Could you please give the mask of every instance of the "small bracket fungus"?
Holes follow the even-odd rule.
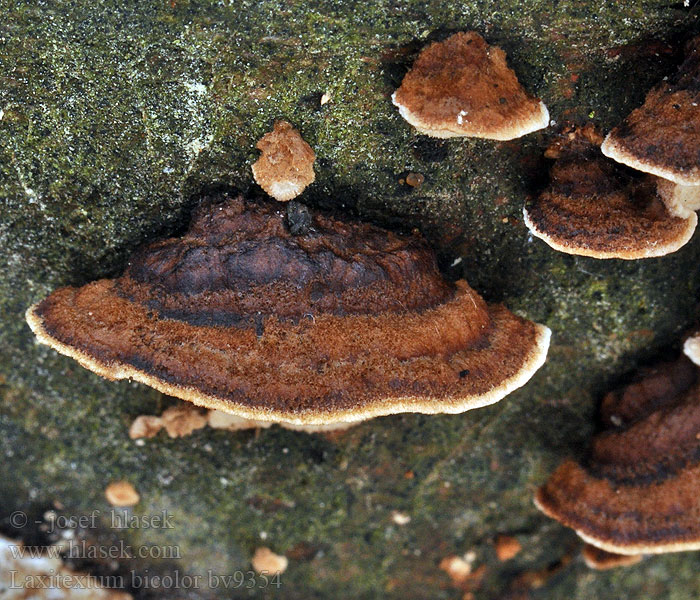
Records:
[[[682,186],[700,186],[700,89],[698,82],[700,75],[700,36],[689,42],[686,58],[675,75],[664,80],[649,92],[643,105],[633,111],[623,122],[609,133],[601,147],[605,155],[632,168],[664,178]]]
[[[607,428],[594,438],[589,458],[583,465],[567,459],[536,493],[535,504],[547,515],[574,529],[583,540],[607,552],[626,555],[673,552],[700,549],[700,511],[697,500],[700,490],[700,391],[697,368],[683,357],[675,363],[663,364],[642,372],[640,379],[620,391],[608,394],[603,402],[602,415]]]
[[[522,549],[522,547],[518,539],[513,536],[505,535],[500,535],[496,538],[494,546],[498,560],[502,562],[507,561],[515,557]]]
[[[404,512],[394,510],[391,513],[391,519],[394,524],[401,526],[405,526],[411,522],[411,516]]]
[[[257,548],[251,561],[252,566],[256,573],[268,575],[278,575],[284,573],[288,566],[288,560],[286,556],[276,554],[266,547]]]
[[[279,201],[288,201],[298,196],[309,185],[315,180],[315,174],[313,168],[315,157],[314,151],[291,124],[285,121],[276,121],[273,127],[273,131],[266,134],[260,139],[256,147],[263,152],[259,159],[251,166],[255,180],[269,195]]]
[[[188,231],[181,237],[156,241],[136,252],[122,276],[58,290],[27,311],[27,319],[38,339],[108,379],[132,378],[173,396],[249,419],[304,425],[347,423],[400,412],[457,413],[493,403],[524,384],[545,361],[551,331],[545,327],[516,316],[501,306],[489,306],[463,281],[449,284],[439,273],[433,251],[418,234],[403,237],[377,227],[308,211],[307,222],[296,235],[276,203],[235,198],[201,205]]]
[[[391,98],[402,116],[421,133],[434,137],[443,138],[463,136],[502,140],[510,140],[549,126],[549,115],[546,106],[523,89],[514,73],[507,65],[505,52],[496,46],[489,46],[477,32],[458,32],[442,42],[433,43],[423,50]]]
[[[130,439],[135,440],[155,437],[163,427],[163,423],[160,417],[152,415],[139,415],[132,423],[129,429],[129,435]]]
[[[466,584],[472,572],[472,561],[469,561],[462,557],[455,555],[451,555],[442,559],[438,567],[445,572],[449,577],[454,585],[459,587]]]
[[[198,429],[201,429],[207,425],[207,416],[191,405],[185,405],[179,406],[174,406],[165,410],[160,417],[163,425],[170,438],[176,438],[188,436]]]
[[[700,333],[695,333],[695,334],[687,338],[684,343],[683,347],[683,351],[686,356],[696,365],[700,366]]]
[[[139,503],[140,498],[139,494],[131,483],[127,481],[117,481],[109,484],[105,490],[105,497],[110,504],[116,507],[129,507],[134,506]]]
[[[566,253],[604,259],[610,258],[635,259],[662,256],[675,251],[687,243],[692,236],[697,224],[697,216],[693,211],[678,217],[672,214],[663,201],[669,198],[668,182],[649,175],[635,177],[634,173],[601,155],[598,146],[599,134],[590,126],[578,129],[570,129],[546,151],[545,156],[557,158],[552,168],[549,186],[524,208],[524,221],[529,230],[553,248]]]

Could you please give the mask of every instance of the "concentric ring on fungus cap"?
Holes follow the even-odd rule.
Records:
[[[641,377],[625,388],[607,395],[601,408],[606,429],[595,437],[587,460],[582,464],[569,459],[560,465],[536,494],[535,503],[544,513],[571,528],[586,542],[611,553],[627,555],[664,553],[700,549],[700,508],[697,500],[700,493],[700,392],[697,367],[684,357],[673,363],[664,363],[642,373]]]
[[[134,254],[123,276],[59,289],[27,311],[27,320],[40,341],[77,360],[85,367],[109,379],[131,378],[179,398],[246,418],[306,425],[356,421],[399,412],[456,413],[496,402],[525,383],[544,362],[551,332],[545,327],[516,316],[501,306],[489,306],[463,281],[452,284],[441,278],[432,249],[417,235],[401,236],[368,224],[345,221],[320,213],[297,211],[309,220],[291,227],[286,216],[274,202],[228,198],[221,202],[207,202],[198,209],[188,230],[182,237],[155,241]]]
[[[557,251],[602,259],[616,258],[629,260],[662,256],[678,250],[691,239],[697,224],[696,212],[681,210],[672,211],[669,207],[678,204],[673,184],[652,176],[638,174],[604,157],[598,149],[598,134],[592,126],[566,129],[548,150],[545,156],[557,158],[550,171],[550,183],[544,191],[526,205],[523,212],[525,224],[531,232]]]

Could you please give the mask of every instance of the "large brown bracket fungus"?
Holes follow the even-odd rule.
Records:
[[[524,207],[524,222],[531,232],[555,249],[566,253],[604,259],[610,258],[633,259],[663,256],[677,250],[688,242],[697,226],[697,216],[693,211],[681,216],[672,213],[668,206],[677,198],[676,185],[650,175],[640,175],[602,156],[598,147],[602,137],[590,124],[582,128],[568,128],[546,151],[545,156],[557,159],[551,169],[549,186]]]
[[[697,368],[684,357],[675,362],[662,364],[643,371],[638,379],[623,389],[606,395],[602,405],[602,414],[605,430],[594,438],[589,458],[583,465],[569,459],[563,463],[536,493],[535,504],[547,515],[574,529],[587,542],[605,551],[625,555],[671,552],[700,549],[700,386]]]
[[[643,105],[635,110],[617,127],[610,132],[601,147],[603,153],[613,159],[638,170],[653,174],[682,186],[700,186],[700,36],[688,44],[686,58],[675,75],[660,82],[648,95]],[[700,209],[700,194],[696,193],[692,196],[692,210]]]
[[[423,50],[391,98],[402,116],[421,133],[434,137],[443,138],[463,136],[502,140],[510,140],[549,126],[549,115],[546,106],[523,89],[515,74],[507,65],[505,52],[496,46],[489,46],[477,32],[458,32],[442,42],[433,43]]]
[[[457,413],[496,402],[525,383],[544,362],[550,335],[549,329],[516,316],[501,306],[489,306],[463,281],[451,285],[440,276],[433,251],[418,235],[400,236],[380,228],[309,211],[296,211],[307,218],[292,225],[275,203],[234,198],[200,206],[186,235],[154,242],[136,253],[122,277],[58,290],[27,311],[27,320],[40,341],[73,358],[92,371],[110,379],[131,378],[171,395],[246,418],[306,425],[356,421],[399,412]]]

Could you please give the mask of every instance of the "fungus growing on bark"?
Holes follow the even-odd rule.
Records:
[[[505,52],[496,46],[489,46],[477,32],[458,32],[442,42],[435,42],[423,50],[392,96],[393,103],[397,106],[402,117],[422,133],[433,137],[444,138],[463,136],[502,140],[513,139],[548,126],[549,116],[546,106],[523,89],[515,74],[507,65]]]
[[[400,526],[404,526],[411,522],[411,516],[404,512],[395,510],[391,512],[391,519],[393,523]]]
[[[185,437],[193,433],[194,431],[205,427],[207,423],[207,419],[206,415],[201,413],[200,410],[190,405],[184,404],[180,406],[173,406],[167,409],[162,413],[161,418],[163,426],[170,437],[173,438]]]
[[[603,405],[603,419],[608,427],[594,438],[589,458],[583,465],[570,460],[565,461],[536,493],[535,504],[547,515],[574,529],[587,542],[614,554],[632,555],[700,549],[700,516],[697,499],[700,492],[700,391],[697,369],[684,356],[675,363],[661,364],[653,369],[642,371],[641,378],[623,390],[608,395]]]
[[[156,436],[163,427],[163,423],[160,417],[152,415],[139,415],[132,423],[129,429],[129,437],[134,440],[145,438],[151,438]]]
[[[455,555],[451,555],[442,559],[438,567],[445,572],[449,577],[454,585],[459,587],[467,583],[472,573],[473,560],[467,560],[468,557],[462,557]]]
[[[279,201],[289,201],[296,197],[310,184],[315,180],[315,174],[313,168],[315,157],[314,151],[291,124],[285,121],[276,121],[273,127],[273,131],[266,134],[260,139],[256,147],[263,152],[259,159],[251,166],[255,180],[269,195]]]
[[[105,490],[105,497],[110,504],[116,507],[129,507],[134,506],[139,503],[140,498],[139,494],[131,483],[127,481],[116,481],[109,484]]]
[[[700,333],[696,333],[685,340],[683,347],[683,351],[686,356],[695,364],[700,366]]]
[[[520,542],[514,536],[504,535],[499,535],[495,541],[495,548],[498,560],[502,562],[509,560],[515,557],[522,549]]]
[[[638,563],[643,559],[643,555],[626,555],[607,552],[591,544],[584,544],[582,554],[584,561],[589,568],[596,570],[606,570],[614,568],[633,565]]]
[[[681,359],[668,362],[663,362],[653,366],[641,368],[630,383],[606,394],[601,403],[600,412],[601,421],[605,428],[627,427],[641,416],[650,413],[680,396],[693,386],[697,378],[697,370],[691,362],[687,360]]]
[[[489,306],[463,280],[452,285],[439,274],[434,253],[419,235],[401,236],[374,226],[309,212],[308,223],[294,234],[283,211],[274,202],[255,202],[236,198],[206,203],[199,208],[188,231],[181,237],[153,242],[134,254],[123,276],[60,289],[27,310],[27,319],[38,339],[108,379],[132,378],[173,396],[249,419],[308,425],[352,422],[399,412],[456,413],[493,403],[524,384],[544,362],[551,332],[545,327],[516,316],[502,306]]]
[[[252,567],[258,574],[275,575],[281,574],[286,571],[289,562],[286,556],[276,554],[266,547],[257,548],[251,561]]]
[[[662,81],[650,91],[643,105],[635,110],[618,126],[609,133],[601,147],[604,154],[615,160],[638,170],[653,174],[683,186],[700,186],[700,89],[698,82],[700,75],[700,36],[689,43],[686,58],[675,75]]]
[[[697,226],[697,215],[692,211],[680,216],[673,215],[663,202],[673,197],[673,190],[668,188],[667,182],[648,175],[637,177],[633,173],[601,155],[597,146],[599,136],[592,127],[588,126],[580,129],[570,129],[548,149],[545,156],[557,159],[551,169],[550,185],[524,208],[524,222],[532,233],[557,250],[571,254],[600,258],[636,259],[661,256],[675,251],[688,242]]]
[[[130,426],[129,435],[131,439],[151,438],[158,434],[161,429],[165,429],[169,437],[176,438],[188,436],[197,430],[206,426],[208,422],[207,416],[203,414],[196,408],[189,404],[173,406],[165,410],[160,416],[150,415],[139,415]]]

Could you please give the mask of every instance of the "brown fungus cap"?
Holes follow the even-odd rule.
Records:
[[[463,136],[502,140],[513,139],[549,126],[549,114],[544,104],[526,92],[519,83],[515,74],[507,65],[505,52],[496,46],[489,46],[477,32],[458,32],[442,42],[433,43],[422,51],[400,86],[391,97],[402,116],[421,133],[440,138]]]
[[[567,459],[536,493],[535,504],[547,515],[574,529],[587,542],[611,553],[631,555],[700,549],[700,508],[697,499],[700,494],[700,392],[697,369],[693,366],[693,377],[682,374],[689,365],[671,364],[660,365],[649,374],[652,380],[648,387],[639,384],[644,380],[634,382],[631,397],[624,391],[608,397],[604,412],[625,414],[625,419],[607,421],[623,423],[618,427],[610,426],[594,438],[588,461],[582,464]],[[680,374],[683,381],[682,386],[675,378]],[[683,356],[678,362],[689,363]],[[621,405],[618,412],[615,403],[619,401]]]
[[[692,211],[681,217],[672,215],[664,203],[665,196],[659,192],[659,179],[651,176],[637,176],[631,171],[604,157],[595,143],[598,138],[594,129],[588,126],[578,129],[570,128],[546,151],[546,156],[557,159],[551,169],[549,186],[524,208],[524,222],[531,232],[555,249],[566,253],[604,259],[608,258],[635,259],[662,256],[677,250],[689,241],[697,225],[697,215]]]
[[[399,412],[456,413],[495,402],[524,384],[545,360],[550,330],[516,316],[501,306],[489,306],[463,281],[451,285],[439,274],[434,253],[419,235],[400,236],[380,228],[309,211],[306,225],[295,224],[293,235],[285,213],[274,203],[230,198],[200,206],[184,236],[154,242],[134,254],[123,276],[60,289],[27,311],[27,320],[40,341],[79,361],[82,365],[109,379],[133,378],[170,395],[246,418],[306,425],[348,422]]]
[[[315,174],[313,168],[315,157],[314,151],[291,124],[285,121],[276,121],[273,127],[273,131],[266,134],[260,139],[256,147],[263,152],[259,159],[252,166],[253,174],[256,182],[271,196],[279,201],[289,201],[298,196],[309,185],[315,180]]]
[[[584,544],[582,554],[584,561],[589,568],[596,570],[604,570],[637,564],[643,559],[643,555],[625,555],[607,552],[591,544]]]
[[[649,173],[685,186],[700,186],[700,36],[691,41],[687,49],[687,57],[673,77],[667,78],[650,91],[643,105],[635,110],[618,126],[609,133],[601,148],[604,154],[635,169]]]

